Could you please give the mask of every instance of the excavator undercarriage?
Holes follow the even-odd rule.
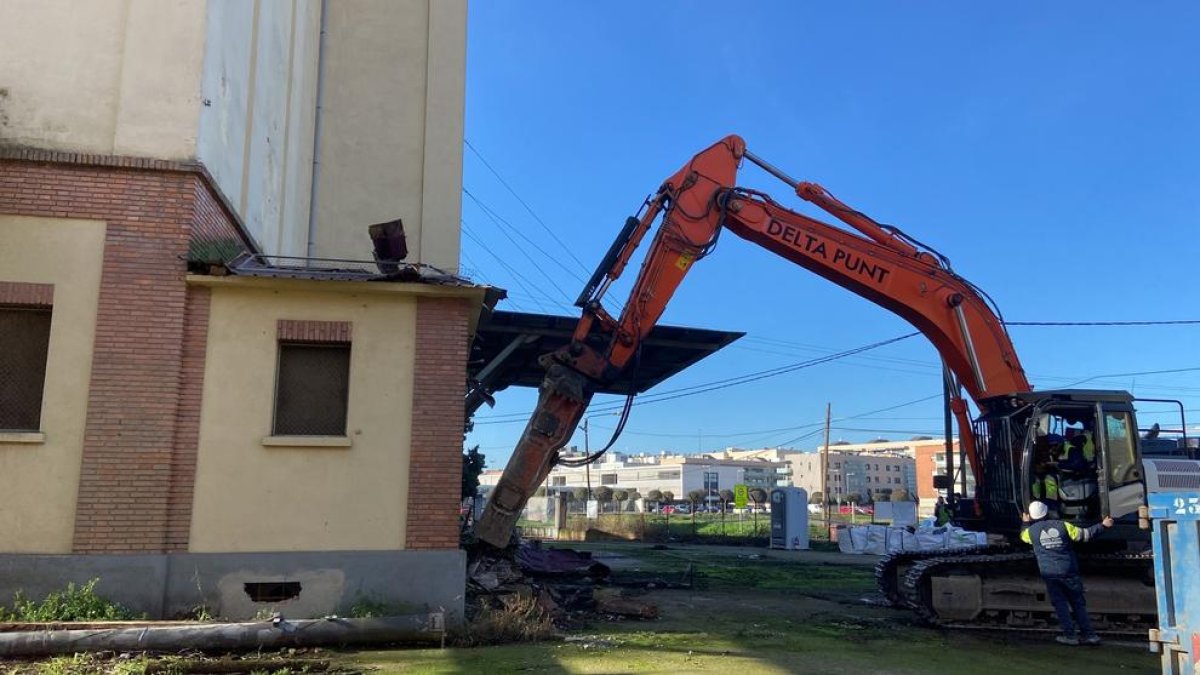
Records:
[[[1031,551],[1005,546],[987,547],[934,552],[898,553],[882,559],[875,569],[879,589],[894,607],[912,609],[925,623],[944,627],[1058,631],[1058,625]],[[1155,626],[1156,605],[1151,553],[1097,553],[1080,555],[1081,571],[1086,589],[1089,614],[1096,629],[1102,632],[1144,636],[1147,629]]]

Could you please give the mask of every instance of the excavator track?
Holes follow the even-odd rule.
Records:
[[[1057,624],[1032,552],[1010,552],[989,552],[929,557],[916,561],[905,575],[900,590],[904,601],[927,624],[950,628],[989,628],[1025,632],[1057,630]],[[1096,630],[1111,635],[1144,636],[1156,623],[1156,605],[1152,579],[1152,555],[1143,553],[1080,554],[1080,564],[1088,599],[1089,613]]]
[[[905,608],[909,607],[902,590],[903,578],[914,563],[931,558],[945,558],[977,553],[998,553],[1009,549],[1005,546],[997,546],[987,547],[971,546],[935,551],[906,551],[889,554],[879,561],[874,568],[875,579],[879,590],[890,605],[896,608]]]

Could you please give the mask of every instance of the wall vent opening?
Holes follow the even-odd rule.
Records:
[[[253,602],[269,603],[286,601],[298,597],[302,590],[300,582],[248,582],[244,584],[245,592]]]

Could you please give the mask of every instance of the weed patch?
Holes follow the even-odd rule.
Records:
[[[50,593],[40,602],[25,598],[19,590],[16,595],[11,609],[0,608],[0,620],[19,622],[37,622],[41,623],[83,621],[109,621],[130,620],[142,617],[115,602],[96,594],[95,587],[100,579],[93,579],[77,588],[74,583],[69,583],[64,590]]]
[[[493,645],[520,642],[534,642],[548,640],[555,636],[555,626],[534,597],[507,596],[498,599],[495,604],[483,604],[455,638],[456,645],[465,646]]]

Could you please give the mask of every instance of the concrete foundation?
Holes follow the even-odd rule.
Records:
[[[454,626],[462,622],[465,584],[465,552],[457,550],[403,551],[162,554],[150,555],[56,555],[0,554],[0,602],[8,606],[17,590],[35,601],[65,587],[68,582],[81,584],[98,577],[96,593],[153,618],[174,618],[189,614],[202,607],[212,616],[233,620],[248,619],[265,612],[278,612],[289,618],[315,618],[331,615],[350,616],[353,605],[365,601],[385,607],[392,614],[408,614],[445,610],[447,624]]]

